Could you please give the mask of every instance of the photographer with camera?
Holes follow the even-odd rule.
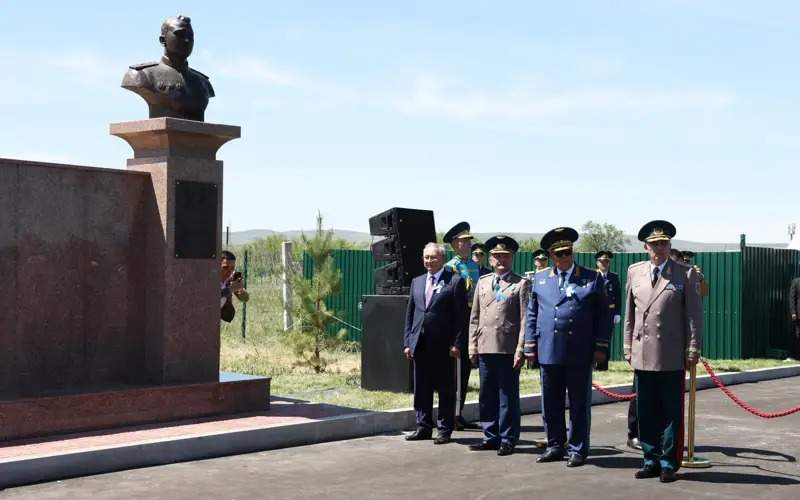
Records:
[[[221,275],[221,319],[227,322],[231,322],[235,315],[235,309],[233,305],[232,296],[236,296],[239,301],[246,303],[249,299],[249,294],[243,285],[241,272],[235,271],[236,261],[235,255],[231,252],[226,250],[221,253],[220,269]]]

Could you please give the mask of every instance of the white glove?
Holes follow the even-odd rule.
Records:
[[[615,325],[621,322],[621,317],[618,313],[617,315],[614,315],[613,321]]]

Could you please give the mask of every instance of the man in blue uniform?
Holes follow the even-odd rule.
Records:
[[[467,295],[466,305],[464,315],[464,332],[468,331],[468,326],[474,290],[480,276],[479,266],[471,258],[471,250],[473,237],[470,233],[470,226],[468,222],[463,221],[452,227],[444,236],[443,241],[451,246],[456,255],[445,264],[445,269],[459,275],[464,282]],[[460,394],[459,409],[456,420],[456,429],[480,429],[479,425],[468,422],[461,416],[465,402],[471,368],[468,354],[465,349],[461,354],[460,360],[457,364],[457,369],[460,373],[460,385],[459,390]]]
[[[552,268],[536,273],[530,282],[532,286],[528,303],[524,345],[524,352],[526,359],[539,362],[542,387],[542,408],[548,447],[536,462],[550,462],[562,460],[566,451],[569,457],[567,467],[583,466],[589,451],[590,439],[591,381],[593,365],[606,363],[611,332],[608,302],[602,277],[594,271],[575,264],[573,254],[573,244],[578,238],[578,232],[571,228],[561,227],[549,231],[542,239],[542,247],[547,249],[555,264]],[[569,395],[570,424],[568,433],[564,422],[565,392]]]
[[[548,267],[548,256],[545,250],[540,248],[533,252],[532,255],[534,259],[534,263],[535,269],[531,271],[525,271],[525,278],[530,278],[538,272],[543,270]]]

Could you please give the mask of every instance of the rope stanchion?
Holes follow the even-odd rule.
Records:
[[[610,398],[624,401],[628,401],[632,400],[636,398],[636,393],[628,394],[624,394],[614,393],[610,391],[595,383],[592,383],[592,387],[599,392],[605,395]]]
[[[796,406],[780,412],[767,412],[754,407],[742,401],[729,389],[725,386],[713,370],[705,358],[701,358],[701,361],[714,383],[733,401],[739,406],[753,415],[763,418],[775,418],[787,416],[795,413],[800,412],[800,406]]]

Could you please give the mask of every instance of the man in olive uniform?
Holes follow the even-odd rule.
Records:
[[[214,96],[214,91],[207,76],[189,67],[187,60],[193,49],[194,35],[190,17],[178,16],[166,19],[162,25],[159,40],[164,49],[164,54],[160,61],[133,65],[124,76],[121,86],[140,95],[148,104],[150,118],[161,117],[173,117],[199,121],[204,121],[204,113],[210,98]]]
[[[790,287],[789,302],[790,314],[794,331],[794,345],[791,346],[789,356],[791,360],[795,360],[800,359],[800,278],[796,278],[792,280]]]
[[[658,477],[663,482],[673,482],[683,457],[683,406],[685,386],[685,369],[697,363],[702,345],[703,329],[703,310],[699,278],[695,268],[669,259],[671,240],[676,234],[675,227],[667,221],[655,220],[643,225],[638,236],[649,256],[649,260],[629,266],[626,290],[626,311],[623,342],[624,358],[634,367],[637,392],[637,410],[639,421],[639,438],[644,454],[644,465],[635,475],[636,479]]]
[[[483,265],[485,261],[485,246],[481,243],[474,243],[471,248],[472,254],[472,261],[476,263],[479,267],[479,275],[483,276],[492,272],[491,270],[487,268]]]
[[[696,265],[693,265],[692,260],[695,256],[695,252],[689,250],[681,251],[681,254],[683,261],[686,265],[693,266],[698,274],[698,277],[700,281],[700,292],[702,297],[704,298],[708,296],[710,292],[710,288],[708,283],[700,267]]]
[[[512,272],[513,253],[519,248],[517,242],[509,236],[499,235],[487,240],[486,245],[490,252],[490,262],[494,269],[494,273],[483,276],[479,281],[474,296],[469,329],[469,356],[473,365],[479,368],[480,384],[479,403],[481,423],[484,431],[484,440],[469,447],[474,451],[496,449],[499,456],[510,455],[519,439],[520,429],[519,371],[523,363],[522,346],[527,302],[530,281]]]
[[[468,222],[459,222],[444,234],[443,241],[451,246],[456,255],[445,264],[445,269],[460,275],[466,287],[467,297],[464,319],[464,331],[467,331],[475,286],[480,278],[480,268],[471,258],[471,250],[473,237],[470,233],[470,226]],[[459,409],[456,420],[456,430],[467,429],[478,429],[481,427],[476,424],[468,422],[463,418],[462,414],[466,396],[471,368],[468,353],[463,349],[457,368],[460,372],[460,401],[458,401]]]
[[[561,227],[549,231],[542,239],[542,246],[548,250],[555,265],[548,270],[538,271],[531,280],[531,290],[527,308],[524,348],[525,358],[539,363],[542,388],[542,407],[548,443],[546,450],[536,462],[551,462],[563,460],[565,452],[569,455],[567,467],[583,466],[588,455],[590,444],[591,380],[593,367],[601,368],[607,363],[611,329],[608,302],[602,277],[594,271],[574,264],[573,245],[579,235],[573,228]],[[569,399],[569,412],[570,424],[568,433],[564,420],[566,395]]]

